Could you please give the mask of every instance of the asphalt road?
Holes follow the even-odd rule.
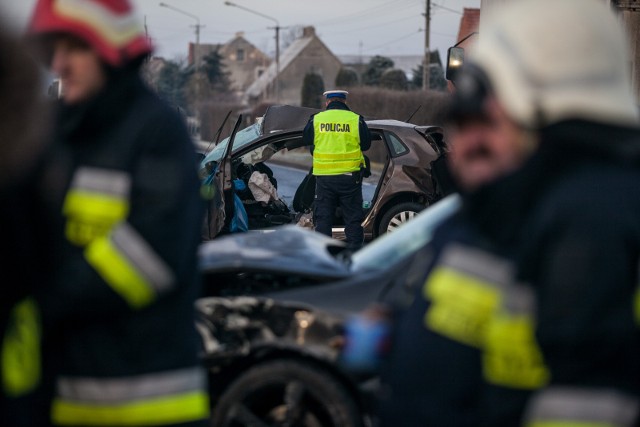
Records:
[[[268,166],[272,169],[278,184],[278,189],[277,189],[279,197],[290,207],[292,203],[295,193],[299,185],[307,174],[308,170],[298,168],[291,166],[286,166],[269,162],[268,161]],[[376,186],[368,183],[363,183],[363,201],[372,201]]]

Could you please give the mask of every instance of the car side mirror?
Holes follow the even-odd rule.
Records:
[[[447,55],[446,78],[448,80],[454,81],[457,74],[462,67],[464,63],[464,48],[460,47],[449,47]]]

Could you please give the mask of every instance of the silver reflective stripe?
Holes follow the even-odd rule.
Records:
[[[599,423],[619,427],[631,427],[638,416],[639,408],[639,398],[623,394],[614,390],[602,389],[592,389],[561,387],[552,387],[536,394],[533,398],[525,418],[527,424],[555,421],[573,421],[589,423]]]
[[[514,315],[533,315],[535,311],[535,305],[536,299],[532,288],[528,286],[520,284],[515,284],[506,288],[503,293],[503,299],[502,308],[507,312]]]
[[[113,244],[118,250],[122,254],[127,257],[134,267],[144,276],[157,292],[161,292],[169,290],[173,286],[175,279],[173,273],[167,264],[157,255],[153,249],[132,226],[125,222],[119,224],[114,230],[111,237]]]
[[[100,404],[130,403],[136,400],[205,390],[206,378],[204,370],[199,367],[178,370],[131,377],[117,378],[60,377],[57,381],[57,396],[69,401]]]
[[[131,185],[131,179],[130,174],[117,170],[83,167],[78,169],[74,175],[71,186],[75,190],[81,190],[94,193],[102,193],[122,198],[128,198]]]
[[[505,286],[511,283],[513,275],[514,269],[512,264],[504,259],[490,254],[482,250],[458,244],[451,244],[445,250],[439,262],[440,266],[445,266],[457,271],[466,273],[480,278],[487,282],[501,286]]]

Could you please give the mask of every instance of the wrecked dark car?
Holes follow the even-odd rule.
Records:
[[[201,163],[200,173],[203,186],[203,194],[210,200],[203,230],[203,241],[238,230],[238,211],[247,212],[240,231],[262,229],[290,223],[312,227],[312,206],[315,190],[314,176],[310,174],[312,158],[308,147],[303,145],[302,132],[310,116],[320,110],[282,105],[270,106],[259,121],[239,131],[242,115],[230,136],[217,144]],[[363,180],[363,186],[371,189],[364,198],[365,218],[363,222],[365,237],[368,241],[396,227],[442,197],[432,173],[432,163],[443,156],[447,151],[442,129],[437,126],[419,126],[394,120],[366,120],[372,136],[372,148],[363,154],[373,158],[368,162],[371,175]],[[295,194],[288,195],[292,200],[287,204],[277,184],[282,184],[282,179],[274,174],[272,168],[274,162],[295,165],[310,173],[294,185]],[[334,223],[333,237],[344,239],[344,226],[338,209]]]
[[[282,226],[272,233],[249,232],[223,236],[200,245],[200,266],[208,296],[197,301],[197,327],[203,339],[203,359],[210,373],[213,426],[259,426],[350,427],[373,425],[372,395],[376,390],[377,380],[374,372],[351,369],[341,363],[345,322],[351,316],[376,302],[400,301],[411,294],[400,279],[415,256],[421,256],[436,226],[459,209],[459,199],[453,194],[438,202],[395,231],[377,239],[349,257],[339,251],[344,243],[294,225]]]

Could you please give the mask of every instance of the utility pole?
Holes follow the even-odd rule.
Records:
[[[199,52],[200,40],[200,30],[201,26],[198,20],[198,23],[191,27],[195,27],[196,42],[195,46],[194,55],[195,66],[195,70],[196,76],[199,72],[200,64],[200,56]]]
[[[640,5],[636,1],[628,0],[612,0],[611,4],[615,9],[625,28],[629,43],[630,49],[630,72],[632,81],[633,91],[636,98],[640,103],[640,12]]]
[[[425,17],[425,49],[423,63],[423,90],[429,90],[430,64],[430,10],[431,4],[430,0],[426,0],[425,11],[424,15]]]
[[[160,1],[159,6],[167,8],[196,20],[196,24],[191,27],[195,27],[196,45],[195,43],[194,52],[195,75],[196,81],[196,115],[199,119],[200,84],[199,68],[200,62],[199,45],[200,47],[200,28],[203,27],[200,23],[199,17],[195,15],[183,10],[170,5]]]
[[[280,53],[279,48],[280,50],[279,33],[281,28],[277,22],[275,27],[269,27],[269,29],[275,29],[275,37],[276,49],[275,53],[276,57],[276,70],[275,85],[276,99],[276,103],[279,103],[280,99],[279,81],[280,77]]]
[[[237,4],[230,1],[225,1],[224,3],[225,5],[235,7],[265,18],[275,22],[276,26],[274,27],[269,27],[269,29],[275,29],[276,55],[276,74],[275,81],[276,103],[279,103],[280,95],[279,87],[280,69],[280,52],[279,33],[281,28],[284,28],[279,25],[279,21],[275,18]]]

